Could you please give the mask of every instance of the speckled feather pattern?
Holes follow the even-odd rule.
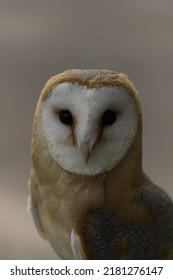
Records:
[[[80,230],[80,234],[85,247],[85,251],[88,259],[117,259],[136,260],[134,259],[143,260],[147,259],[150,260],[158,260],[173,259],[173,224],[172,220],[173,214],[173,208],[172,203],[168,196],[160,189],[150,183],[149,186],[145,184],[140,193],[134,193],[133,203],[139,208],[139,221],[136,220],[133,215],[121,216],[122,209],[119,209],[120,205],[110,207],[108,206],[104,208],[92,209],[88,212],[85,218],[81,221]],[[126,208],[126,212],[131,211],[131,209]],[[145,183],[150,180],[144,179]]]

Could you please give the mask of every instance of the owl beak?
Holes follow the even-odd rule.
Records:
[[[85,162],[87,164],[89,159],[90,153],[90,151],[88,147],[82,147],[81,152]]]
[[[88,144],[89,143],[81,143],[83,144],[79,145],[79,149],[81,153],[84,160],[85,164],[87,164],[89,160],[91,150]]]

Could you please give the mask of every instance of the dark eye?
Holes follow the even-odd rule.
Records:
[[[60,120],[63,124],[70,125],[73,123],[73,118],[71,113],[69,112],[71,111],[66,110],[62,110],[61,112],[60,110],[59,117]]]
[[[111,110],[107,110],[103,115],[102,120],[102,125],[111,125],[115,122],[117,118],[117,114],[116,112]]]

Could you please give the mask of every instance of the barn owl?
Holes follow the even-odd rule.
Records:
[[[165,192],[153,184],[143,171],[142,166],[142,117],[140,101],[137,90],[125,74],[107,70],[68,70],[51,78],[46,84],[42,91],[36,108],[33,125],[32,146],[32,166],[29,184],[30,191],[29,208],[38,231],[42,237],[49,241],[54,250],[61,259],[173,259],[173,203]]]

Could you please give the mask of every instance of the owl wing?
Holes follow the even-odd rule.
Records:
[[[39,186],[37,181],[35,177],[33,172],[31,171],[29,183],[30,194],[28,198],[28,210],[33,219],[35,225],[40,235],[45,239],[47,239],[42,225],[39,213],[39,208],[42,202],[41,199],[39,190]]]
[[[117,212],[116,207],[112,208],[109,207],[105,208],[92,209],[86,213],[85,217],[83,216],[76,231],[72,231],[71,238],[71,244],[74,255],[76,259],[134,259],[156,259],[160,260],[173,259],[173,204],[171,200],[165,192],[145,179],[144,184],[140,191],[133,195],[131,207],[132,207],[134,203],[135,211],[122,205],[122,209],[126,210],[126,216],[122,215],[123,212],[119,211]]]

